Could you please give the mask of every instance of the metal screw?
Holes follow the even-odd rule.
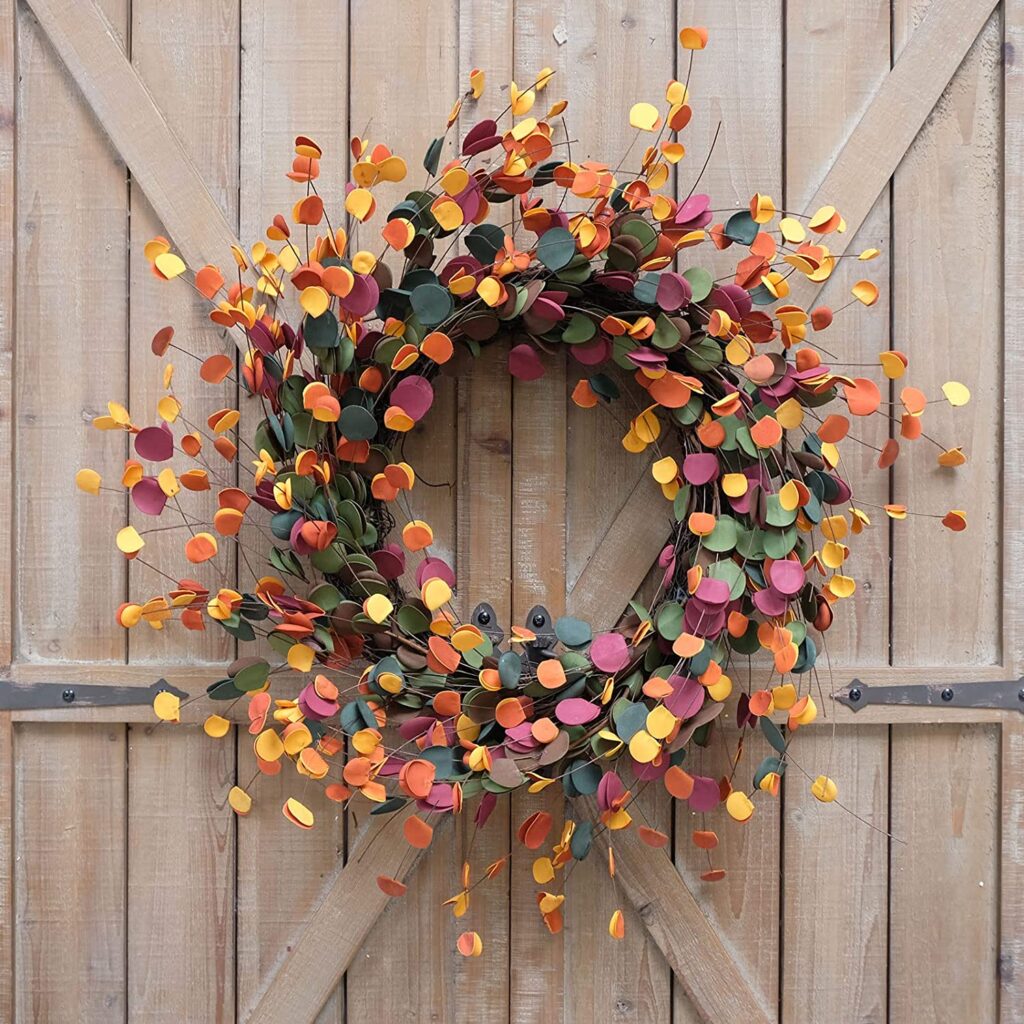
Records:
[[[1018,699],[1023,702],[1024,702],[1024,689],[1021,689],[1018,693]]]
[[[533,626],[538,627],[543,627],[546,623],[546,619],[544,615],[538,613],[533,616],[532,622]]]
[[[859,688],[855,687],[850,690],[849,695],[849,699],[854,702],[856,702],[860,700],[862,696],[862,692]]]
[[[66,703],[71,703],[75,700],[76,694],[74,688],[65,688],[62,693],[62,700]]]
[[[953,700],[954,694],[953,690],[950,688],[946,688],[941,691],[940,697],[943,701],[948,702]]]
[[[483,609],[478,615],[478,623],[485,625],[489,624],[491,620],[491,616],[489,612]]]

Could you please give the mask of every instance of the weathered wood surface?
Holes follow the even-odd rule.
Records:
[[[951,376],[970,384],[974,404],[952,415],[938,402],[927,412],[938,436],[968,441],[972,459],[956,489],[926,461],[890,473],[895,491],[926,512],[967,502],[972,531],[949,542],[956,559],[935,559],[937,523],[883,525],[856,551],[861,589],[828,639],[833,676],[821,686],[1011,678],[1021,663],[1020,543],[1011,518],[1021,491],[1019,408],[998,395],[1020,382],[1021,360],[1009,343],[1020,320],[1021,2],[984,0],[899,0],[889,3],[698,5],[689,2],[425,4],[286,5],[260,0],[178,4],[54,1],[4,2],[0,18],[0,193],[13,213],[0,256],[0,472],[13,459],[16,486],[0,495],[0,519],[11,532],[0,551],[0,659],[13,679],[149,685],[157,675],[198,690],[214,670],[176,664],[180,650],[165,636],[122,633],[111,617],[128,578],[109,541],[127,509],[81,502],[69,482],[80,464],[118,477],[122,453],[93,443],[80,428],[113,397],[147,409],[159,394],[147,339],[160,320],[197,333],[203,321],[191,300],[157,288],[137,258],[144,238],[163,229],[191,260],[221,260],[235,235],[252,242],[294,193],[281,172],[299,130],[325,143],[324,186],[338,194],[347,171],[349,134],[400,144],[412,167],[475,65],[488,69],[488,103],[513,74],[522,86],[545,64],[560,70],[543,98],[569,95],[568,125],[592,157],[618,154],[629,101],[657,98],[665,80],[686,70],[673,35],[682,24],[708,22],[713,39],[691,79],[696,113],[677,187],[685,189],[719,116],[726,131],[704,183],[727,206],[761,187],[797,210],[832,200],[848,215],[850,251],[878,243],[895,286],[872,311],[846,311],[840,357],[856,364],[890,342],[907,351],[930,396]],[[278,813],[289,780],[261,779],[252,816],[235,823],[222,803],[238,767],[248,782],[249,735],[218,746],[195,732],[152,727],[148,709],[58,709],[0,714],[0,881],[1,932],[0,1020],[111,1020],[348,1020],[597,1020],[690,1021],[731,1012],[764,1020],[1017,1018],[1022,1011],[1019,830],[1024,757],[1017,720],[999,736],[999,714],[977,709],[835,708],[795,753],[803,769],[837,777],[843,802],[874,827],[814,802],[795,768],[776,812],[765,801],[746,829],[721,828],[728,879],[709,890],[688,845],[691,822],[650,789],[635,806],[645,821],[674,835],[673,859],[616,836],[628,938],[613,945],[604,930],[615,901],[596,856],[569,877],[566,933],[552,940],[539,923],[528,859],[475,892],[471,914],[458,923],[438,904],[457,889],[457,868],[471,841],[477,866],[506,852],[512,827],[544,798],[519,798],[474,841],[469,819],[439,833],[406,898],[388,914],[373,877],[414,867],[402,844],[382,840],[360,861],[357,822],[318,807],[318,829],[298,837]],[[620,450],[618,424],[596,424],[564,399],[578,375],[571,361],[535,384],[510,383],[499,351],[445,376],[426,436],[410,437],[409,456],[438,487],[417,491],[417,514],[453,527],[438,543],[458,564],[464,613],[486,598],[506,627],[539,602],[609,624],[641,582],[669,527],[645,461]],[[49,315],[59,296],[63,308],[88,311],[86,358],[55,404],[38,384],[82,345],[82,321]],[[485,935],[485,957],[467,962],[454,953],[455,935],[474,926]],[[229,650],[213,631],[191,657],[216,665]],[[727,59],[756,32],[740,76]],[[724,945],[698,942],[706,915]],[[870,501],[884,502],[890,482],[878,473]],[[691,969],[711,944],[718,967]],[[671,884],[673,862],[697,899]],[[847,453],[859,476],[874,455]],[[65,523],[61,546],[39,524]],[[964,361],[964,317],[977,357]],[[922,963],[921,933],[939,936]],[[838,282],[822,298],[840,306]]]

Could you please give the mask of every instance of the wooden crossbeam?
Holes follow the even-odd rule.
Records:
[[[196,168],[127,58],[104,15],[88,0],[26,0],[61,59],[184,257],[194,265],[222,258],[236,236]],[[852,238],[994,8],[996,0],[936,0],[852,134],[818,193],[826,200],[839,200],[847,220],[846,240]],[[733,1019],[769,1020],[668,859],[656,857],[631,832],[615,839],[624,890],[639,910],[657,944],[702,1013],[734,1001]],[[336,874],[291,952],[276,969],[251,1020],[262,1023],[290,1018],[289,993],[311,989],[325,998],[353,958],[387,901],[374,884],[375,875],[411,870],[406,845],[382,840],[361,860],[359,853],[388,824],[373,822],[347,865]],[[613,620],[637,590],[666,536],[645,512],[649,503],[644,488],[637,488],[604,538],[570,596],[570,606],[585,609],[590,620],[602,624]],[[652,869],[666,876],[660,883],[652,878]]]
[[[92,0],[29,0],[29,5],[91,109],[189,266],[197,267],[209,262],[221,263],[238,240],[221,207],[212,196],[192,159],[168,123],[148,88],[129,61],[113,27]]]
[[[281,958],[266,980],[263,993],[246,1024],[280,1024],[285,1021],[299,1022],[296,1012],[297,1004],[312,1008],[313,1017],[324,1004],[362,946],[380,915],[391,901],[376,884],[377,876],[386,875],[403,880],[411,874],[423,852],[410,847],[402,837],[402,823],[417,808],[414,802],[394,814],[369,818],[359,835],[346,863],[327,879],[314,906],[314,910],[294,941],[285,946]],[[451,816],[442,816],[435,828],[435,837],[451,824]]]
[[[997,4],[998,0],[935,0],[849,137],[840,154],[807,207],[811,211],[829,202],[840,207],[848,227],[843,234],[828,236],[831,252],[840,256],[850,244]],[[613,622],[637,592],[668,537],[668,525],[650,509],[657,496],[645,469],[638,475],[637,488],[613,522],[570,593],[569,604],[575,614],[599,625]],[[799,297],[809,309],[820,286]]]
[[[702,1019],[715,1024],[721,1021],[742,1021],[746,1024],[768,1024],[776,1015],[762,1004],[738,969],[736,957],[728,948],[703,911],[666,853],[642,844],[632,828],[612,833],[604,831],[598,840],[606,849],[613,836],[617,880]],[[600,813],[594,797],[578,799],[587,817],[596,821]],[[709,1008],[714,1008],[715,1016],[710,1015]]]

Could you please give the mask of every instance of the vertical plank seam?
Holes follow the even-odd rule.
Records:
[[[130,923],[129,917],[130,893],[131,824],[130,819],[131,782],[130,778],[132,725],[125,723],[123,727],[123,843],[124,847],[123,862],[122,951],[124,996],[123,1000],[124,1024],[129,1024],[131,1011],[132,975],[131,959],[129,955]],[[133,370],[131,332],[132,303],[131,286],[132,239],[131,224],[133,177],[130,166],[125,161],[125,241],[126,247],[124,268],[125,280],[125,316],[124,339],[126,367],[125,398],[130,404]],[[127,0],[125,35],[125,53],[127,61],[132,64],[133,39],[134,0]],[[126,559],[124,567],[124,601],[130,601],[131,575],[130,565]],[[131,638],[129,630],[124,630],[123,647],[125,665],[131,662]],[[125,522],[130,522],[129,492],[125,491]],[[126,461],[130,456],[129,435],[125,434],[124,443]],[[121,155],[115,151],[117,160]]]
[[[346,82],[345,91],[346,119],[346,135],[350,140],[353,135],[352,118],[352,65],[353,61],[352,44],[353,31],[352,0],[345,0],[344,8],[347,23],[345,41],[346,64],[345,69]],[[349,864],[350,844],[354,839],[351,824],[351,813],[347,805],[343,812],[341,842],[341,859],[344,866]],[[347,1022],[350,1018],[349,1003],[348,970],[345,970],[339,983],[339,998],[342,1021]],[[351,146],[346,146],[343,158],[345,185],[350,180],[351,160]],[[349,755],[348,737],[346,734],[343,738],[343,756],[347,759]]]
[[[997,1012],[999,1021],[1008,1021],[1020,999],[1016,974],[1021,968],[1014,955],[1019,952],[1021,925],[1017,923],[1011,931],[1005,925],[1010,919],[1005,906],[1013,879],[1012,836],[1019,822],[1019,797],[1007,792],[1008,770],[1007,759],[1012,758],[1011,772],[1020,765],[1018,726],[1005,724],[1001,727],[999,804],[1000,814],[999,870],[997,881]],[[999,122],[1003,133],[1001,150],[1000,289],[1003,316],[1000,321],[1000,348],[1003,358],[1002,378],[1004,399],[1016,377],[1012,364],[1013,357],[1007,345],[1008,277],[1006,270],[1007,254],[1007,210],[1011,208],[1007,200],[1012,187],[1007,171],[1013,135],[1021,130],[1019,125],[1012,130],[1008,124],[1008,96],[1015,77],[1010,69],[1019,57],[1008,34],[1019,17],[1018,0],[1008,0],[999,6],[1003,69]],[[1011,585],[1009,568],[1013,563],[1013,548],[1007,544],[1006,505],[1019,498],[1019,470],[1007,440],[1013,436],[1012,425],[1017,418],[1013,404],[1004,401],[1001,446],[1002,465],[1011,469],[1001,480],[1002,492],[1000,531],[1004,546],[1000,568],[1002,575],[1000,591],[1002,595],[1000,647],[1002,663],[1010,670],[1011,679],[1018,669],[1014,628],[1019,618],[1019,590]],[[1024,781],[1015,770],[1010,789]],[[1015,991],[1008,994],[1007,976]],[[1013,166],[1014,154],[1011,150],[1009,166]],[[1018,7],[1012,16],[1010,6]],[[1019,181],[1019,170],[1013,181]]]
[[[13,472],[17,422],[16,351],[17,301],[18,291],[15,285],[15,269],[18,265],[18,227],[19,191],[18,172],[19,100],[19,65],[20,57],[17,0],[4,0],[10,17],[11,49],[11,152],[10,156],[11,208],[6,227],[10,232],[11,248],[11,272],[5,283],[8,287],[8,321],[7,325],[8,371],[5,392],[9,413],[7,432],[9,467]],[[5,500],[8,522],[2,542],[5,546],[4,556],[7,563],[3,583],[6,608],[4,634],[0,639],[0,649],[6,647],[6,658],[0,655],[0,663],[13,662],[15,657],[17,617],[14,613],[16,529],[18,514],[18,502],[14,501],[12,493],[9,489]],[[14,977],[12,972],[12,1001]]]
[[[779,878],[777,898],[776,963],[776,1020],[781,1023],[783,1016],[785,976],[785,934],[786,876],[784,872],[787,800],[787,787],[783,785],[779,788],[778,827],[778,850]],[[788,19],[789,15],[788,0],[781,0],[780,13],[780,129],[779,133],[780,161],[780,184],[782,208],[789,209],[787,168],[788,120]]]
[[[514,575],[516,571],[514,523],[515,426],[516,422],[515,409],[516,388],[514,380],[508,384],[509,419],[509,494],[513,501],[509,501],[507,528],[509,557],[507,606],[509,610],[508,630],[510,634],[515,608],[515,594]],[[511,855],[506,873],[507,896],[506,953],[506,1007],[508,1024],[513,1024],[513,931],[515,898],[514,885],[515,873],[512,869]],[[510,54],[509,67],[513,80],[516,73],[515,27],[516,19],[515,0],[511,0],[511,26],[509,45]],[[507,827],[510,847],[516,834],[513,810],[513,800],[510,793],[506,802]],[[460,20],[462,7],[461,0],[457,0]],[[512,232],[514,237],[515,228],[513,223]]]
[[[236,109],[237,115],[235,185],[235,228],[237,236],[241,238],[242,212],[243,81],[244,77],[243,10],[246,0],[237,0],[237,59]],[[231,840],[234,850],[234,870],[232,874],[231,925],[232,959],[232,1019],[237,1023],[239,1016],[239,945],[240,923],[239,901],[240,889],[240,825],[238,815],[232,814]],[[230,731],[232,746],[232,777],[234,786],[239,784],[239,755],[240,729],[236,724]],[[236,408],[241,408],[242,355],[237,346],[234,351]],[[236,589],[241,590],[242,566],[241,548],[235,548],[235,569]],[[239,485],[241,478],[240,469],[236,460],[235,469],[235,485]],[[236,638],[233,650],[238,657],[238,642]]]
[[[671,4],[672,36],[669,42],[672,50],[673,78],[678,81],[680,73],[680,47],[678,40],[681,29],[680,5],[674,0]],[[671,862],[677,871],[680,858],[678,820],[679,816],[672,800],[669,809]],[[679,996],[675,973],[669,968],[668,975],[668,1010],[669,1024],[676,1024],[676,1001]],[[679,196],[680,165],[678,161],[672,168],[673,180],[673,198],[678,202]],[[678,252],[674,258],[673,269],[678,272],[679,268]]]
[[[894,729],[890,724],[886,729],[887,754],[886,859],[886,897],[885,1016],[889,1020],[892,1004],[892,945],[894,842],[893,835],[893,761]],[[895,561],[894,556],[895,534],[895,522],[889,519],[886,524],[888,551],[886,581],[887,603],[887,662],[890,667],[895,666]],[[888,326],[890,339],[895,336],[895,239],[895,194],[893,177],[886,184],[889,198],[888,215],[888,240],[890,253],[887,280],[890,298],[888,305]],[[890,72],[895,62],[895,0],[889,0],[889,50]],[[889,437],[895,435],[895,382],[890,380],[887,387],[889,406]],[[888,502],[895,503],[895,468],[891,465],[887,471]]]

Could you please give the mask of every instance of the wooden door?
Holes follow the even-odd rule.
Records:
[[[675,37],[684,24],[708,24],[711,42],[690,79],[696,114],[675,188],[688,191],[721,120],[722,134],[701,183],[720,206],[742,206],[755,188],[798,210],[833,200],[850,220],[849,253],[878,245],[891,283],[874,309],[849,314],[837,342],[852,365],[890,346],[909,352],[930,396],[951,376],[968,383],[974,400],[956,419],[940,411],[943,438],[957,429],[973,460],[955,485],[923,457],[870,477],[874,504],[897,494],[913,508],[967,507],[971,532],[953,539],[930,522],[878,525],[857,554],[861,588],[829,637],[830,690],[849,682],[1015,679],[1021,667],[1019,405],[1021,312],[1022,6],[1019,0],[775,0],[739,5],[667,0],[490,0],[483,2],[208,0],[99,0],[102,19],[90,0],[0,0],[0,198],[11,213],[0,230],[0,463],[0,520],[12,524],[0,554],[0,659],[23,692],[35,684],[147,686],[160,676],[195,692],[232,653],[217,633],[185,649],[172,634],[122,632],[111,615],[129,584],[144,585],[146,566],[116,560],[110,541],[126,510],[80,502],[71,480],[81,464],[119,478],[121,456],[102,457],[82,427],[112,398],[143,408],[158,395],[148,339],[163,322],[195,335],[209,329],[184,293],[156,288],[140,257],[143,241],[162,230],[192,259],[221,261],[233,236],[251,242],[293,197],[282,171],[299,130],[325,147],[324,185],[340,196],[351,134],[400,145],[413,167],[475,67],[486,68],[492,106],[511,77],[525,85],[545,65],[559,71],[545,96],[567,97],[574,157],[615,157],[628,147],[627,108],[688,71]],[[365,820],[320,812],[315,830],[299,834],[280,818],[284,781],[263,779],[253,815],[237,822],[226,807],[227,789],[247,767],[246,736],[216,745],[195,728],[154,726],[147,706],[93,709],[0,710],[0,1021],[41,1021],[517,1021],[1014,1021],[1023,1016],[1024,730],[1016,719],[985,711],[826,708],[832,722],[800,734],[799,765],[838,778],[844,808],[817,805],[800,775],[745,828],[722,828],[725,881],[705,885],[688,811],[645,793],[642,816],[674,837],[671,856],[625,847],[618,894],[606,884],[598,857],[582,863],[568,882],[566,931],[549,937],[537,912],[529,863],[518,863],[457,922],[439,904],[454,892],[471,831],[463,821],[438,836],[403,901],[385,912],[371,882],[388,843],[363,856]],[[540,382],[512,381],[498,346],[444,376],[427,436],[412,438],[422,518],[452,526],[439,542],[457,564],[464,611],[487,599],[507,627],[539,603],[608,624],[637,589],[669,526],[645,461],[622,450],[620,424],[568,401],[579,368],[552,360]],[[571,814],[554,795],[517,796],[472,848],[478,864],[506,853],[517,823],[536,807]],[[486,935],[486,956],[464,961],[453,945],[467,923]],[[617,904],[627,913],[626,940],[613,944],[605,928]]]

